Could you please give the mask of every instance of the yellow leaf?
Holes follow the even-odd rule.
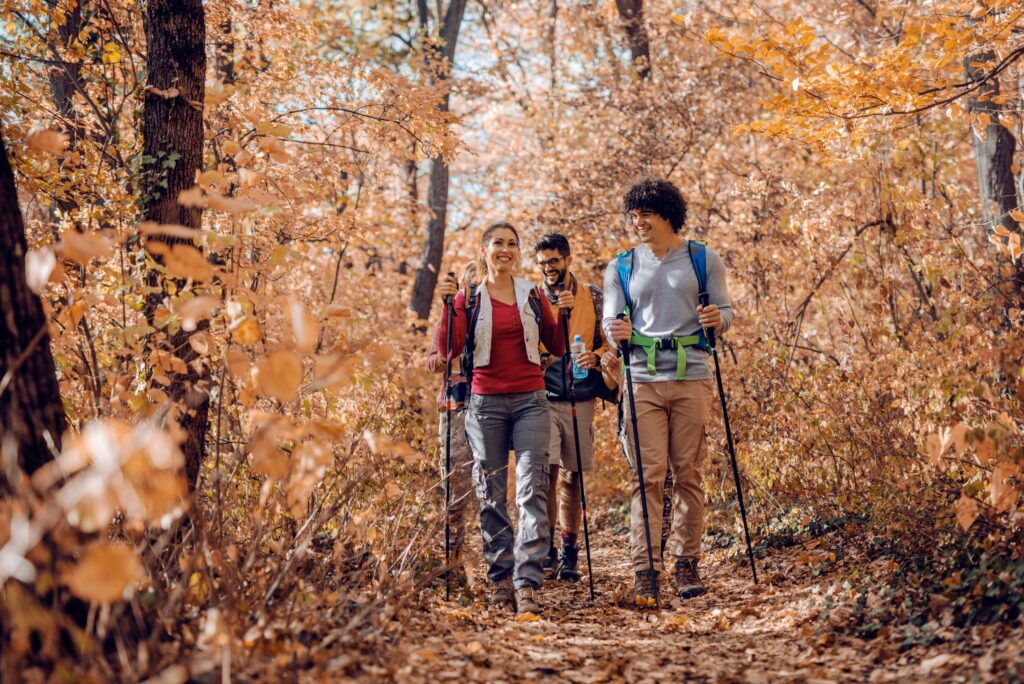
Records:
[[[985,129],[991,124],[991,117],[987,113],[983,112],[978,115],[977,120],[978,124],[981,128]]]
[[[118,64],[121,60],[121,55],[119,46],[115,43],[108,43],[104,46],[101,58],[103,64]]]
[[[222,148],[223,152],[228,155],[234,155],[240,151],[241,151],[241,147],[239,143],[233,140],[228,140],[230,141],[225,142]]]
[[[238,321],[232,328],[232,337],[235,342],[244,345],[250,345],[259,342],[262,338],[262,332],[258,322],[253,316],[246,316]]]
[[[532,613],[522,613],[516,616],[515,621],[520,623],[531,622],[539,622],[541,618],[537,615]]]
[[[1024,211],[1016,210],[1011,210],[1009,213],[1012,218],[1019,223],[1024,223]]]
[[[297,393],[303,378],[303,365],[301,360],[294,352],[287,350],[280,350],[261,359],[257,364],[259,389],[262,394],[272,397],[284,403],[291,401]]]
[[[125,597],[126,591],[139,576],[141,564],[134,550],[124,544],[115,544],[105,541],[95,541],[88,546],[78,564],[64,575],[63,580],[73,594],[86,601],[104,604],[111,604]]]

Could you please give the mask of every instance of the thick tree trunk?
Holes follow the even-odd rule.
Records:
[[[442,259],[446,225],[449,178],[448,164],[440,155],[431,160],[431,168],[427,195],[431,214],[427,224],[421,263],[415,280],[409,308],[422,320],[428,319]],[[441,44],[435,49],[432,61],[436,61],[435,83],[449,78],[467,0],[450,0],[440,32]],[[449,96],[445,95],[439,106],[440,111],[448,112]],[[421,4],[420,17],[424,18],[425,4]]]
[[[616,5],[624,29],[626,33],[631,55],[631,61],[641,79],[647,79],[651,71],[649,42],[643,15],[643,0],[616,0]]]
[[[1001,224],[1012,232],[1019,232],[1020,226],[1010,213],[1018,208],[1018,197],[1012,168],[1016,143],[1014,135],[1000,123],[1001,107],[995,101],[1000,91],[998,78],[990,78],[976,91],[976,95],[968,100],[968,111],[973,115],[987,114],[990,121],[981,136],[972,132],[972,144],[977,167],[980,199],[987,225],[985,230],[991,230]],[[965,61],[966,72],[969,80],[977,80],[985,77],[991,64],[995,63],[996,57],[992,51],[970,55]],[[1018,301],[1024,296],[1024,271],[1014,265],[1013,277]]]
[[[49,330],[40,299],[27,287],[25,259],[27,244],[12,171],[3,141],[0,136],[0,243],[4,255],[0,272],[0,384],[0,442],[5,442],[10,434],[17,449],[19,465],[30,474],[52,459],[51,445],[59,450],[66,422],[50,346]]]
[[[184,207],[177,200],[179,193],[193,186],[196,172],[202,168],[203,132],[202,112],[205,88],[206,57],[205,48],[205,15],[201,0],[149,0],[144,18],[147,46],[148,89],[144,101],[143,124],[144,154],[157,160],[151,169],[152,183],[142,191],[150,193],[144,212],[146,220],[164,224],[176,224],[198,229],[201,225],[202,208]],[[187,435],[183,449],[186,459],[186,475],[191,490],[195,488],[205,449],[205,442],[209,419],[209,371],[188,343],[188,334],[180,330],[169,339],[168,350],[186,362],[187,372],[174,378],[169,395],[181,408],[180,422]],[[170,169],[162,169],[162,162],[172,154],[178,154],[177,160]],[[147,304],[147,312],[151,318],[158,299],[153,297]],[[176,242],[171,238],[162,238],[166,242]]]

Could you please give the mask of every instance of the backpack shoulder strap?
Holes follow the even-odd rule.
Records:
[[[602,344],[603,338],[602,332],[603,312],[603,293],[601,289],[591,283],[588,287],[590,291],[595,316],[594,335],[592,342],[592,347],[596,349]]]
[[[471,355],[475,339],[475,329],[479,314],[479,302],[480,294],[475,283],[464,287],[464,306],[467,318],[466,339],[465,348]]]
[[[699,291],[700,295],[707,295],[707,268],[706,264],[707,258],[707,250],[704,244],[694,240],[688,240],[688,249],[691,261],[693,267],[698,281]]]
[[[542,312],[541,293],[539,287],[535,286],[530,292],[528,296],[528,302],[539,328],[542,322]]]
[[[616,259],[618,276],[623,292],[626,303],[626,313],[629,314],[634,308],[632,299],[630,295],[629,285],[633,269],[634,255],[634,249],[630,249],[617,255]]]

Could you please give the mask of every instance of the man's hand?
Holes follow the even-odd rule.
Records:
[[[609,332],[612,340],[617,346],[621,346],[622,342],[627,341],[632,337],[632,328],[630,320],[627,318],[614,320],[610,325]]]
[[[545,371],[553,364],[556,359],[552,354],[545,352],[541,353],[541,370]]]
[[[722,323],[721,313],[719,307],[712,304],[705,306],[698,305],[697,310],[699,317],[699,322],[703,328],[718,329]]]
[[[558,308],[569,311],[573,308],[575,297],[570,289],[565,289],[560,292],[556,301]]]
[[[600,362],[598,355],[592,349],[584,352],[579,356],[577,361],[580,368],[585,370],[589,370],[597,368]]]

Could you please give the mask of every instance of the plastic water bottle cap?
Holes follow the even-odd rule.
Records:
[[[581,338],[579,334],[576,334],[574,338],[574,342],[581,342]]]

